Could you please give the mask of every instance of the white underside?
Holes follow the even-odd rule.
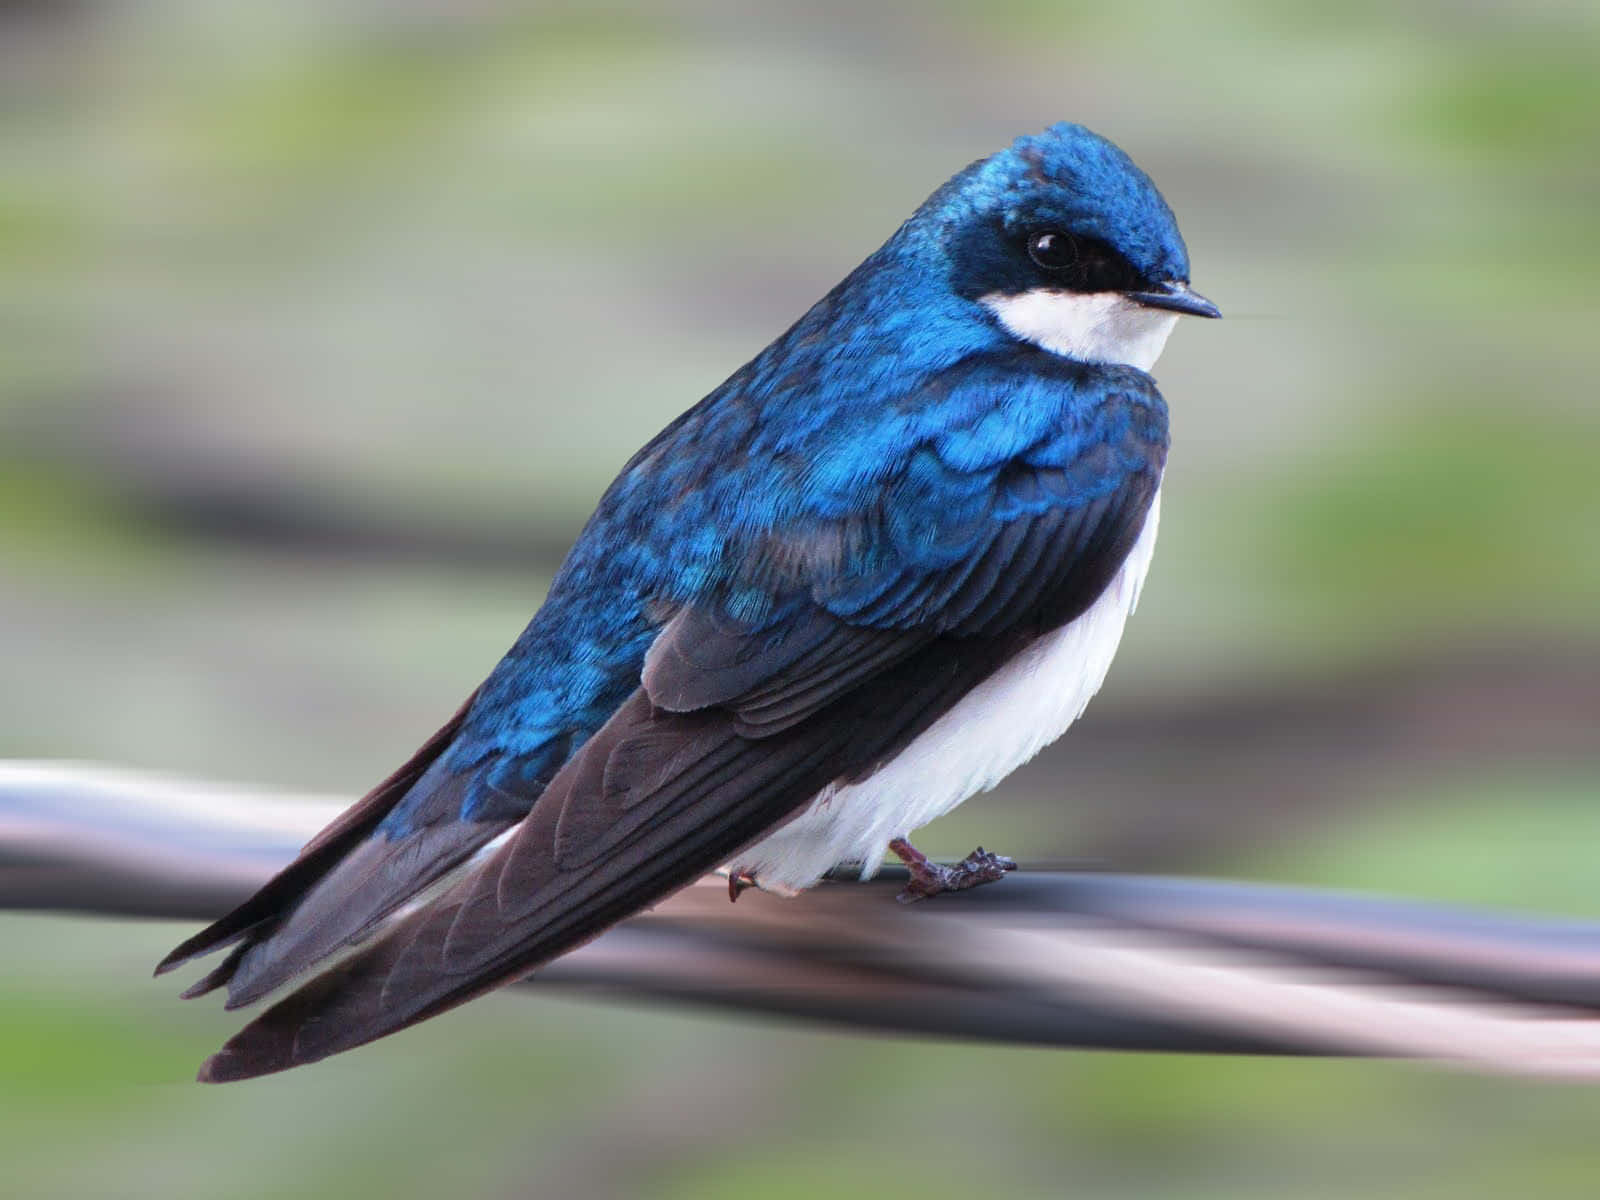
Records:
[[[859,783],[831,787],[818,794],[805,812],[742,854],[733,866],[754,876],[763,889],[786,891],[807,888],[836,864],[860,861],[864,878],[880,867],[890,839],[903,837],[999,782],[1067,730],[1101,686],[1117,648],[1127,616],[1133,611],[1154,550],[1159,516],[1158,493],[1137,542],[1112,583],[1080,618],[1035,642],[971,692],[878,772]]]

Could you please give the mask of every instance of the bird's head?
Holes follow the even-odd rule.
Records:
[[[961,299],[980,305],[1009,335],[1081,361],[1122,363],[1149,370],[1180,314],[1220,317],[1218,307],[1189,289],[1189,257],[1172,213],[1151,180],[1116,146],[1081,126],[1063,123],[1017,141],[1008,148],[968,168],[935,193],[914,220],[937,241],[949,266],[951,287]]]

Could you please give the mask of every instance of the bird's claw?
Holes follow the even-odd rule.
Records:
[[[728,876],[728,893],[730,902],[737,902],[741,894],[750,888],[758,886],[755,876],[749,872],[739,871],[729,871]]]
[[[959,891],[997,881],[1007,873],[1017,869],[1016,860],[986,851],[980,846],[959,863],[952,865],[939,864],[926,859],[907,862],[911,878],[907,885],[897,896],[899,902],[908,904],[946,892]]]

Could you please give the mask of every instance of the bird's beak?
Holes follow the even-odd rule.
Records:
[[[1186,283],[1178,281],[1169,281],[1159,284],[1153,290],[1127,293],[1129,299],[1143,306],[1169,310],[1180,314],[1219,319],[1223,314],[1214,303],[1190,289]]]

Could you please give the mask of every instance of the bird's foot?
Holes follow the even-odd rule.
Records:
[[[736,902],[744,891],[758,886],[755,876],[750,872],[731,870],[728,873],[728,892],[730,902]]]
[[[1017,868],[1016,860],[986,851],[980,846],[963,860],[952,866],[933,862],[902,837],[889,842],[889,848],[908,868],[911,878],[907,885],[896,897],[902,903],[910,903],[946,892],[959,891],[996,881]]]

